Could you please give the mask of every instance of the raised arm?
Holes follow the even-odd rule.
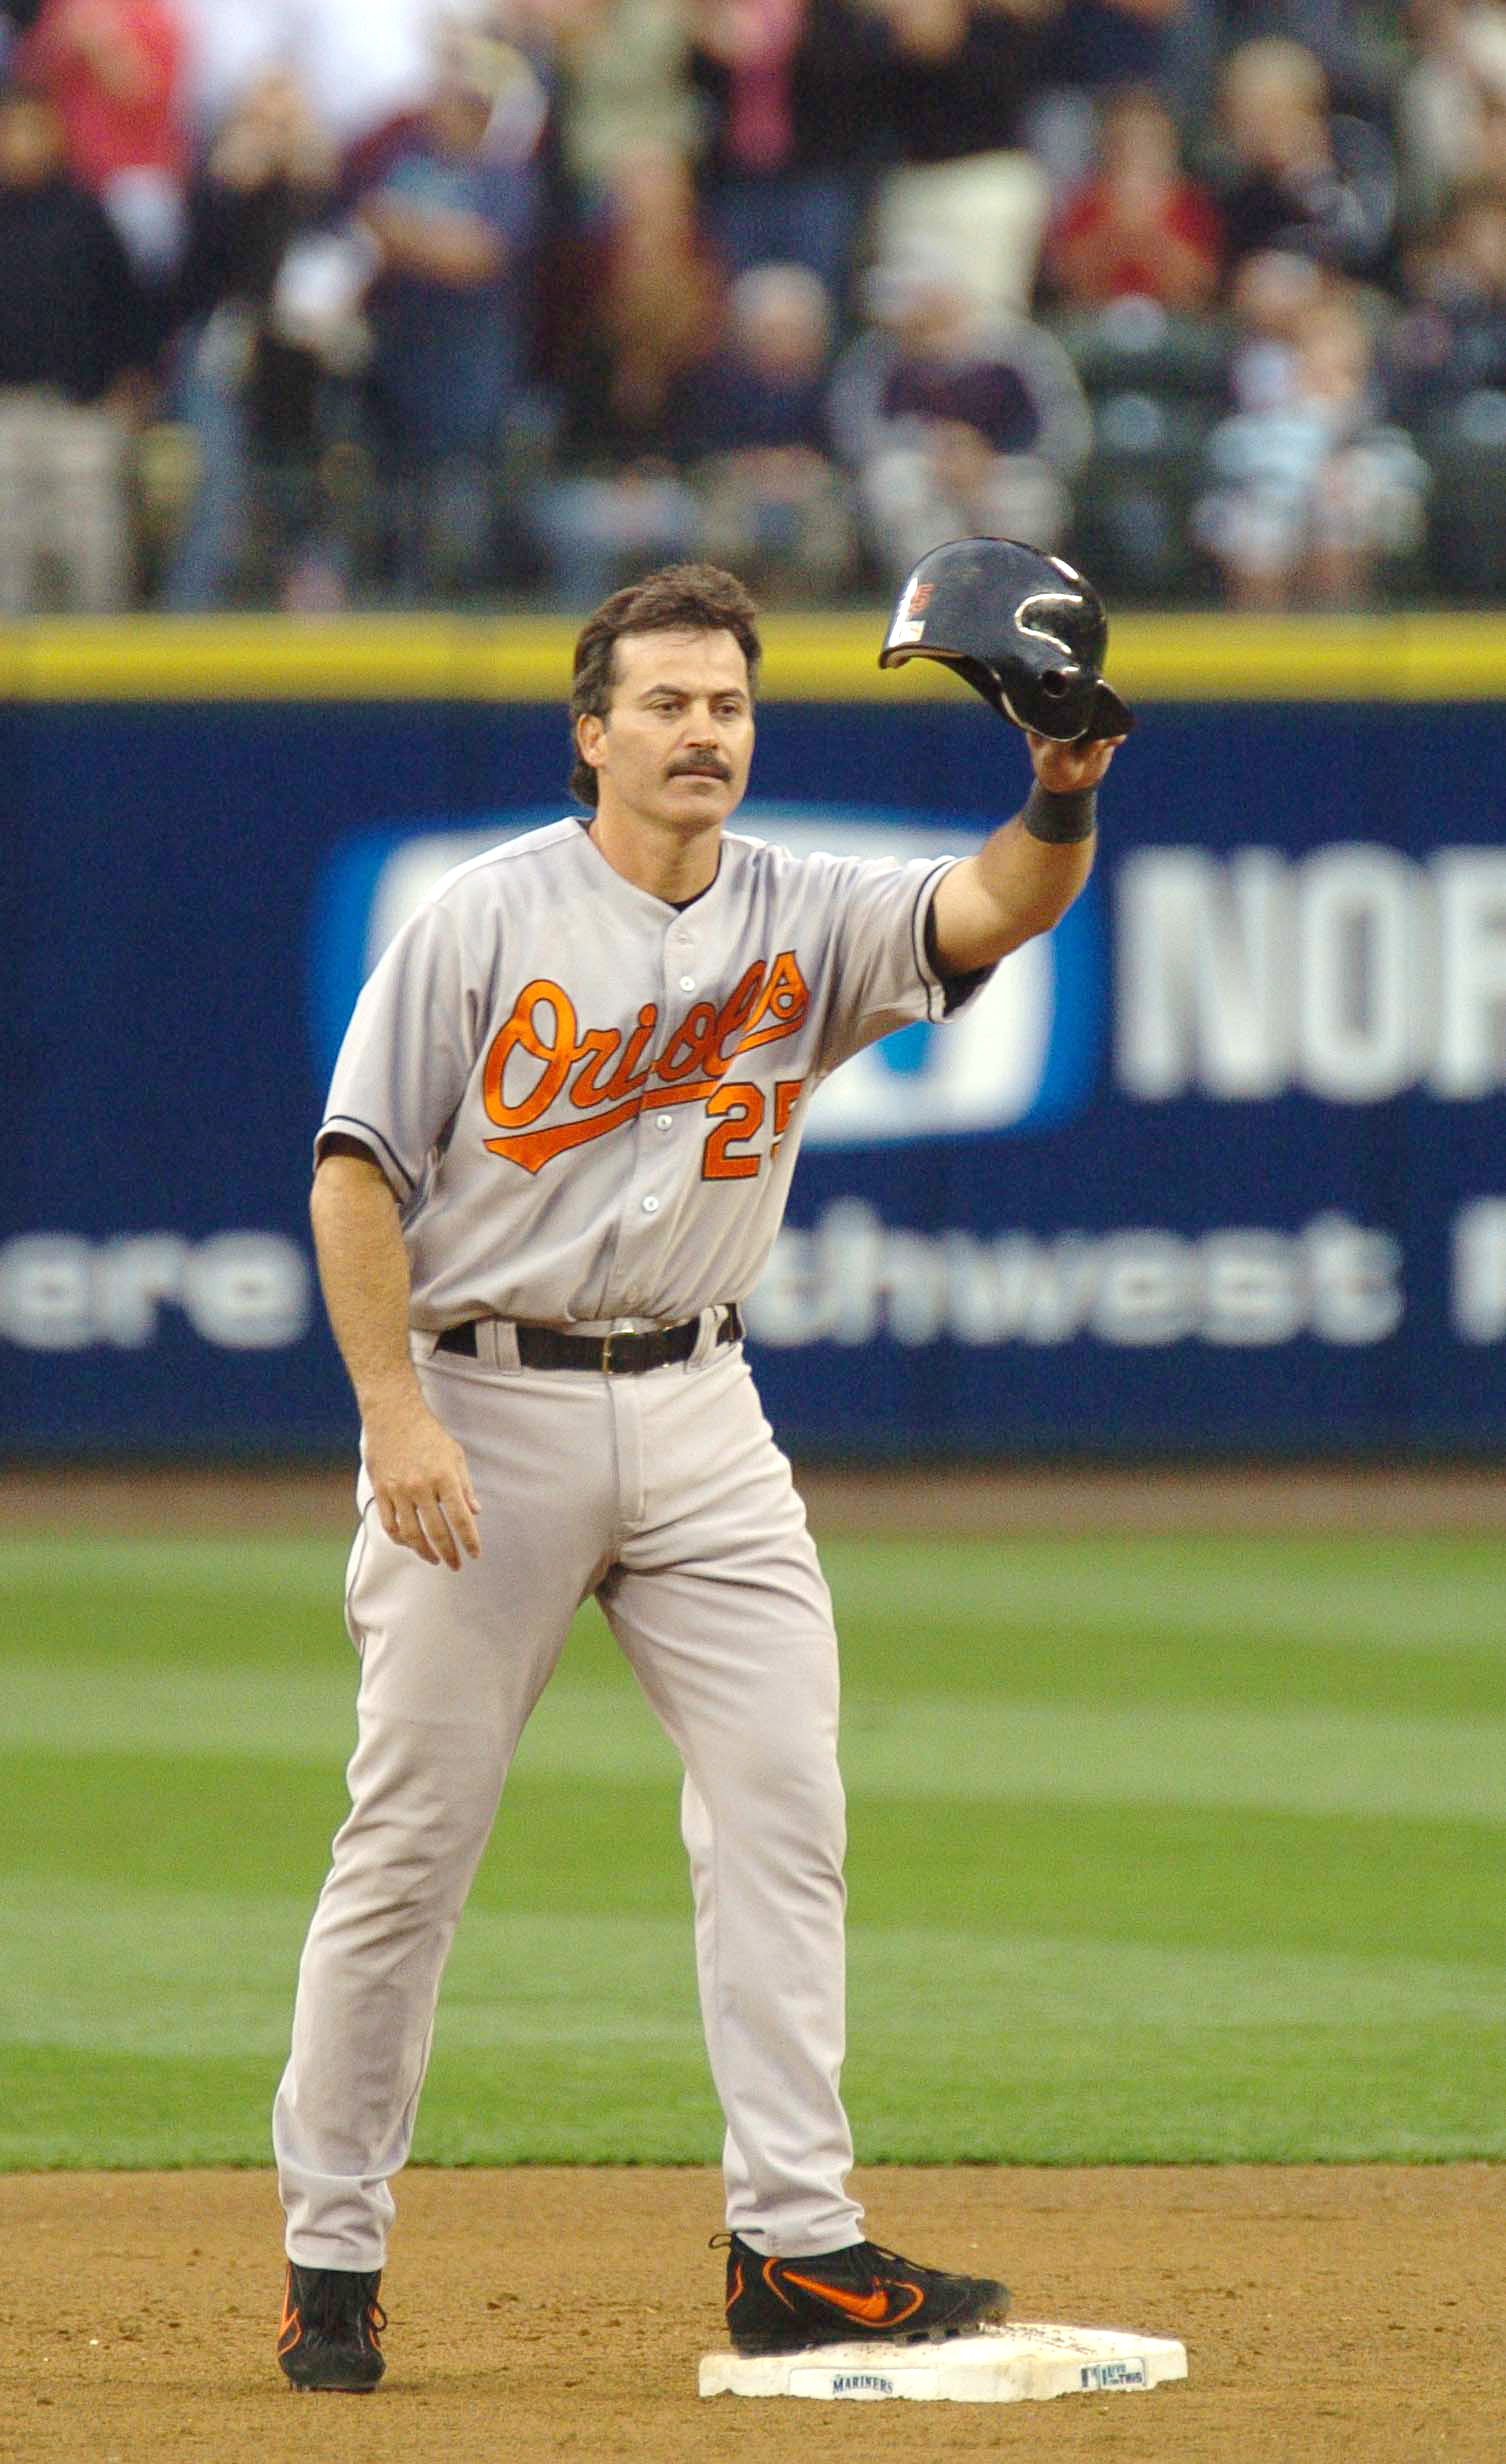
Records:
[[[1027,739],[1036,779],[1024,808],[991,835],[978,852],[947,870],[937,889],[932,910],[936,952],[944,974],[963,975],[988,967],[1027,940],[1052,928],[1076,898],[1091,871],[1096,833],[1096,791],[1122,738],[1061,743],[1032,734]]]
[[[408,1319],[410,1276],[395,1197],[376,1160],[353,1139],[327,1137],[314,1180],[310,1210],[321,1282],[331,1326],[356,1394],[363,1425],[365,1460],[383,1530],[426,1561],[459,1569],[462,1551],[478,1556],[477,1503],[463,1452],[426,1403],[410,1354]]]

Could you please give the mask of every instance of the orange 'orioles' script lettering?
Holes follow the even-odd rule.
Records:
[[[534,1175],[557,1156],[630,1123],[644,1107],[701,1102],[713,1116],[730,1108],[712,1100],[736,1060],[755,1048],[781,1040],[799,1030],[809,1010],[809,992],[792,951],[751,965],[722,1007],[701,998],[658,1040],[660,1021],[657,1005],[645,1004],[625,1042],[619,1029],[580,1028],[576,1006],[563,987],[546,977],[525,985],[486,1053],[481,1090],[487,1117],[504,1134],[485,1140],[486,1149]],[[542,1117],[568,1088],[569,1104],[578,1117],[544,1124]],[[737,1158],[738,1173],[757,1168],[752,1158]]]

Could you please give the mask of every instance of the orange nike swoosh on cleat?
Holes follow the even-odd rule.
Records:
[[[904,2308],[892,2309],[889,2291],[879,2286],[865,2295],[846,2291],[803,2276],[788,2266],[783,2272],[788,2281],[825,2301],[842,2313],[870,2326],[897,2326],[914,2315],[924,2301],[923,2290],[906,2281],[900,2288],[913,2297]]]
[[[289,2340],[296,2342],[301,2334],[301,2314],[296,2304],[291,2303],[291,2271],[284,2286],[282,2314],[279,2324],[279,2352]],[[298,2331],[289,2339],[289,2330]]]

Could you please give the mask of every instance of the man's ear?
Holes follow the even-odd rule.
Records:
[[[601,767],[602,746],[606,731],[606,721],[595,713],[583,713],[576,723],[576,745],[581,756],[592,769]]]

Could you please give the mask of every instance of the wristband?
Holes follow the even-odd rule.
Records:
[[[1026,829],[1034,838],[1047,843],[1070,843],[1083,841],[1093,836],[1096,826],[1097,790],[1092,788],[1061,792],[1049,790],[1036,780],[1020,816]]]

